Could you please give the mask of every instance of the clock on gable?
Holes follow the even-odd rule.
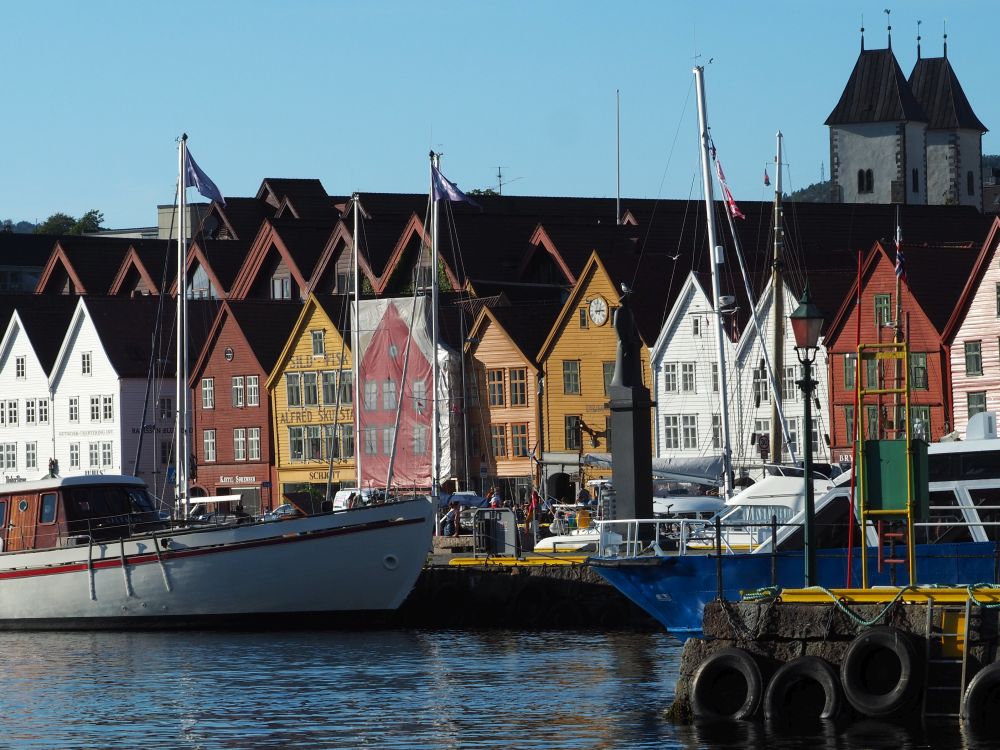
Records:
[[[595,325],[600,326],[604,325],[608,321],[609,308],[607,300],[601,296],[597,296],[589,302],[589,315],[591,320]]]

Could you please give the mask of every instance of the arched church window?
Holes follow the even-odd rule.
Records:
[[[870,168],[865,171],[865,193],[873,193],[873,172]]]
[[[859,169],[857,175],[857,191],[859,194],[865,192],[865,175],[864,170]]]
[[[912,175],[911,179],[912,183],[912,192],[917,193],[919,192],[919,173],[917,168],[912,168]]]
[[[967,194],[972,197],[975,193],[974,176],[973,171],[967,171]]]

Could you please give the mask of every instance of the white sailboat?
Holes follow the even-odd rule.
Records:
[[[185,627],[231,623],[256,626],[271,620],[279,625],[330,624],[340,621],[363,623],[398,607],[415,584],[430,547],[433,507],[425,500],[417,499],[271,521],[260,520],[236,525],[194,526],[162,520],[143,482],[135,477],[105,475],[48,479],[0,487],[0,629]],[[187,409],[187,346],[183,320],[187,297],[183,224],[180,230],[178,324],[177,506],[182,515],[188,504],[190,430]],[[180,140],[179,217],[185,217],[185,187],[192,184],[204,195],[222,200],[220,193],[188,156],[185,136]]]

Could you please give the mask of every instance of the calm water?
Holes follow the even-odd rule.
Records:
[[[318,632],[265,634],[181,633],[84,633],[0,634],[4,706],[0,747],[33,748],[490,748],[658,748],[746,747],[866,748],[946,748],[967,745],[954,727],[941,734],[868,724],[818,728],[805,738],[771,734],[762,725],[675,727],[661,717],[672,698],[681,645],[664,634],[401,632],[371,633]]]

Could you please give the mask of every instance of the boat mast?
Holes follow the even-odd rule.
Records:
[[[434,170],[439,168],[440,154],[430,151],[432,209],[431,218],[431,265],[432,347],[431,420],[432,424],[432,450],[431,483],[430,491],[433,507],[437,508],[439,496],[440,453],[438,411],[439,404],[438,387],[438,358],[437,348],[439,335],[438,302],[438,249],[439,199],[434,197]]]
[[[359,249],[358,251],[360,213],[359,208],[359,193],[352,194],[353,208],[352,267],[353,281],[353,294],[351,328],[352,369],[354,412],[354,423],[356,436],[354,449],[356,476],[356,485],[360,492],[363,488],[362,479],[362,457],[364,445],[360,424],[360,396],[362,392],[360,387],[359,372],[359,343],[360,339],[359,324]]]
[[[774,246],[771,284],[773,309],[772,354],[774,365],[774,381],[772,392],[770,431],[770,445],[772,460],[776,463],[781,463],[783,434],[782,424],[783,416],[782,412],[784,361],[784,285],[782,273],[783,265],[782,255],[783,251],[781,190],[781,179],[782,134],[779,130],[776,135],[774,216]],[[804,438],[811,439],[811,435]]]
[[[180,517],[186,518],[188,512],[187,501],[189,493],[189,449],[187,382],[188,378],[187,315],[187,281],[186,260],[187,248],[186,189],[187,135],[183,134],[180,139],[178,189],[178,244],[177,297],[176,412],[175,435],[175,462],[176,500]]]
[[[723,461],[723,488],[726,498],[732,495],[732,462],[728,410],[725,347],[725,340],[720,309],[720,285],[717,267],[723,262],[723,248],[717,244],[714,217],[714,208],[713,189],[709,163],[710,159],[709,148],[710,135],[707,119],[703,77],[705,68],[697,65],[693,70],[696,81],[703,186],[705,197],[708,240],[710,248],[713,298],[712,302],[716,324],[717,362],[719,382]]]

